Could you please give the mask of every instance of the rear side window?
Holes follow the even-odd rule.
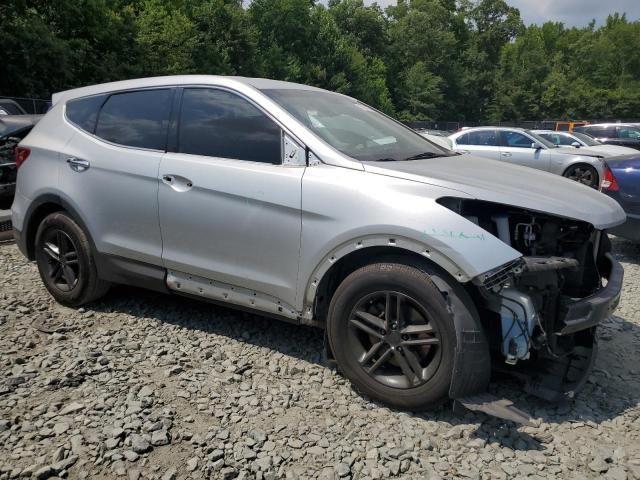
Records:
[[[584,129],[584,132],[596,138],[608,138],[615,137],[614,131],[615,131],[614,127],[588,127]]]
[[[483,130],[481,131],[470,132],[458,138],[456,143],[459,145],[465,145],[488,146],[497,146],[496,132],[493,130]]]
[[[266,163],[281,163],[281,131],[278,125],[254,105],[235,94],[221,90],[198,88],[184,89],[179,127],[179,152],[183,153]]]
[[[166,146],[167,132],[170,112],[171,90],[167,89],[158,89],[114,94],[110,96],[99,113],[95,134],[101,138],[120,145],[158,150],[164,150]]]
[[[105,94],[68,101],[66,105],[66,116],[71,122],[80,128],[90,133],[95,133],[96,123],[98,112],[107,97]]]

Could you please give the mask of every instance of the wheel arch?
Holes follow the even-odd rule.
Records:
[[[425,244],[405,238],[391,235],[369,236],[352,240],[333,249],[316,267],[307,281],[303,299],[303,319],[310,322],[323,324],[331,297],[333,293],[341,281],[352,272],[365,265],[391,258],[402,263],[419,266],[426,269],[437,268],[458,282],[466,282],[470,279],[467,274],[446,256]]]
[[[24,237],[27,259],[34,260],[35,256],[35,239],[38,227],[43,220],[52,213],[59,212],[65,212],[84,230],[93,249],[95,248],[92,237],[85,223],[82,218],[74,208],[59,195],[51,194],[44,194],[32,202],[25,216],[25,220],[22,234]]]

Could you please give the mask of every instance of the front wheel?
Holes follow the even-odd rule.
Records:
[[[592,188],[598,188],[599,184],[599,176],[597,170],[593,167],[589,165],[583,164],[575,165],[568,168],[564,174],[565,177],[583,184]]]
[[[447,399],[452,377],[456,339],[452,316],[448,311],[444,297],[425,272],[405,265],[393,263],[379,263],[364,267],[350,274],[336,290],[330,305],[327,328],[329,341],[339,367],[345,375],[360,390],[371,397],[392,406],[414,410],[434,408]]]
[[[36,234],[35,245],[35,257],[41,278],[45,286],[55,300],[64,305],[76,307],[100,298],[108,291],[109,284],[99,278],[88,238],[80,226],[64,212],[55,212],[46,217],[39,226]]]

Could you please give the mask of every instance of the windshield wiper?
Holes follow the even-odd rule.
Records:
[[[405,158],[404,160],[409,161],[414,160],[425,159],[441,157],[452,156],[452,155],[444,153],[428,152],[425,152]],[[457,152],[452,154],[454,155],[458,153]]]

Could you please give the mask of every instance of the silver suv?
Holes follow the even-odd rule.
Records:
[[[112,283],[128,284],[235,306],[326,330],[326,355],[365,394],[399,408],[425,409],[453,397],[473,409],[489,405],[485,393],[493,366],[523,378],[526,390],[552,400],[571,393],[582,383],[593,361],[595,327],[616,307],[624,273],[611,254],[606,230],[626,220],[618,203],[594,190],[547,173],[444,150],[401,124],[353,98],[307,86],[260,79],[207,76],[177,76],[134,80],[70,90],[53,96],[53,107],[18,147],[17,194],[12,208],[17,244],[26,257],[36,261],[46,289],[63,305],[78,306],[102,297]]]

